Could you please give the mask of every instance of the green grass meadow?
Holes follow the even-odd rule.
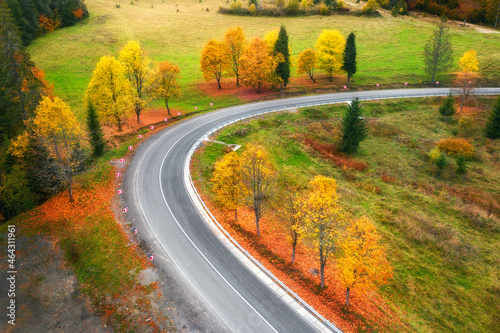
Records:
[[[227,96],[209,97],[199,91],[197,85],[202,79],[199,62],[202,48],[211,38],[222,39],[228,27],[242,26],[248,40],[256,36],[262,36],[268,31],[279,28],[281,24],[285,25],[289,34],[292,53],[296,57],[301,50],[313,47],[323,29],[337,29],[346,37],[352,31],[357,35],[358,59],[358,72],[354,77],[353,85],[369,87],[379,84],[402,84],[406,82],[420,87],[420,81],[426,81],[422,68],[422,54],[423,47],[433,28],[431,20],[423,20],[412,17],[394,17],[386,15],[378,18],[357,17],[348,15],[288,17],[258,17],[223,15],[217,13],[219,6],[228,6],[225,0],[162,0],[118,1],[86,0],[90,17],[75,26],[58,30],[33,41],[28,50],[37,66],[45,70],[49,81],[54,83],[56,93],[71,105],[79,118],[83,119],[83,96],[95,66],[101,56],[108,55],[118,56],[119,49],[130,39],[139,40],[151,58],[157,61],[168,60],[179,65],[181,69],[183,96],[172,102],[172,106],[188,111],[207,102],[213,102],[218,106],[228,105],[240,102],[236,97]],[[500,34],[481,33],[471,28],[456,27],[452,28],[456,62],[467,49],[474,48],[477,52],[483,77],[488,79],[489,84],[500,84]],[[452,82],[450,75],[437,78],[444,82]]]
[[[263,145],[271,154],[279,172],[279,181],[303,188],[316,175],[327,175],[337,180],[340,205],[352,216],[359,217],[365,214],[375,223],[388,249],[388,257],[394,268],[394,278],[380,290],[388,301],[399,309],[404,328],[398,326],[397,330],[424,332],[498,332],[500,289],[498,274],[500,270],[500,166],[500,142],[483,139],[482,131],[485,115],[493,106],[494,98],[481,98],[476,100],[475,127],[465,135],[457,122],[458,116],[451,122],[442,121],[437,110],[443,99],[439,98],[364,102],[364,110],[371,132],[354,158],[368,164],[368,169],[362,172],[342,168],[321,157],[320,153],[304,143],[306,137],[324,144],[337,144],[340,133],[340,120],[346,107],[341,105],[316,108],[301,109],[298,113],[282,113],[233,125],[221,130],[217,137],[219,141],[243,145],[249,142]],[[455,159],[448,157],[448,165],[439,177],[435,166],[428,157],[428,153],[441,138],[464,137],[475,147],[475,156],[469,163],[466,175],[457,175]],[[210,179],[214,162],[224,154],[220,145],[208,146],[199,158],[202,179]],[[207,190],[211,186],[205,180],[204,186]]]

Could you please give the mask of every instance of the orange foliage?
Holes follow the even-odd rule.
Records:
[[[34,73],[35,78],[41,82],[43,86],[43,91],[44,95],[50,97],[52,100],[54,97],[54,85],[49,83],[46,79],[45,77],[45,73],[43,70],[33,66],[32,71],[33,75]]]
[[[42,14],[38,17],[38,21],[40,26],[43,31],[50,32],[54,31],[59,25],[59,24],[57,21],[55,22],[51,19]]]
[[[81,19],[84,14],[84,12],[81,8],[77,8],[77,9],[72,11],[72,12],[77,19]]]
[[[357,161],[351,158],[340,153],[335,145],[324,144],[317,141],[311,138],[305,138],[304,144],[311,147],[315,150],[321,153],[322,157],[326,159],[332,160],[337,167],[344,167],[356,170],[357,171],[363,171],[367,169],[368,165],[361,161]]]
[[[449,138],[447,139],[443,139],[438,142],[437,147],[440,151],[444,152],[451,156],[459,156],[461,155],[467,158],[472,158],[474,154],[474,147],[466,140],[462,138]]]

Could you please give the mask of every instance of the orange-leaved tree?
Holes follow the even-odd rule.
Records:
[[[325,29],[321,34],[318,39],[315,47],[318,52],[318,58],[319,68],[325,71],[330,81],[331,81],[334,74],[342,73],[343,58],[343,54],[345,46],[345,40],[338,30],[331,30]]]
[[[122,120],[131,108],[133,103],[133,91],[130,83],[125,76],[125,68],[123,64],[115,58],[111,56],[103,56],[97,64],[87,89],[85,97],[87,101],[91,101],[97,109],[101,119],[111,120],[118,126],[118,130],[122,131],[121,124]]]
[[[220,161],[216,162],[213,174],[211,181],[213,185],[213,191],[216,195],[216,200],[220,205],[230,209],[234,209],[235,213],[235,221],[237,221],[237,209],[241,203],[241,185],[240,164],[241,166],[240,156],[234,151],[225,155]]]
[[[343,213],[337,203],[336,183],[334,179],[323,176],[316,176],[310,183],[311,189],[304,201],[299,215],[303,220],[303,226],[300,231],[305,240],[314,250],[318,251],[320,265],[321,287],[325,287],[324,271],[327,261],[338,251],[339,243],[347,223]]]
[[[238,26],[228,29],[225,34],[224,41],[227,47],[231,61],[231,69],[236,77],[236,85],[239,86],[239,81],[240,69],[241,65],[240,63],[240,59],[243,54],[244,48],[246,43],[244,33],[242,28]]]
[[[70,203],[74,201],[73,196],[73,178],[74,174],[81,170],[85,162],[82,153],[82,141],[83,133],[76,118],[68,105],[56,96],[53,100],[46,96],[41,101],[36,110],[36,115],[32,123],[34,133],[46,148],[53,159],[57,161],[58,168],[64,182],[64,186],[68,189]]]
[[[261,147],[256,145],[248,144],[245,151],[242,155],[240,168],[242,197],[249,207],[254,210],[257,236],[260,236],[260,229],[259,222],[266,210],[268,208],[275,191],[276,170],[270,159],[269,154]]]
[[[373,225],[366,216],[361,218],[352,220],[349,224],[345,234],[340,243],[340,256],[337,260],[337,265],[340,275],[342,283],[346,289],[346,305],[349,305],[349,294],[351,290],[355,288],[361,292],[369,290],[380,284],[384,284],[388,279],[392,277],[392,268],[386,257],[386,253],[385,249],[380,243],[380,236]]]
[[[228,50],[227,45],[223,42],[212,39],[207,43],[202,52],[201,59],[201,69],[203,73],[204,78],[208,81],[214,77],[217,80],[218,88],[222,89],[220,82],[221,78],[226,72],[229,68],[231,59]]]
[[[151,94],[152,95],[159,98],[163,98],[167,109],[168,114],[171,115],[168,103],[170,99],[180,96],[180,86],[178,82],[179,76],[180,71],[179,66],[172,64],[167,61],[157,63],[151,74],[149,89]]]
[[[462,111],[463,107],[467,102],[477,86],[480,78],[478,65],[479,65],[476,55],[477,55],[475,50],[471,49],[471,50],[465,52],[463,56],[459,59],[459,64],[461,71],[457,73],[457,76],[454,82],[454,84],[458,87],[458,91],[460,95],[460,111]]]
[[[144,95],[146,83],[150,70],[149,66],[151,62],[140,45],[139,42],[130,40],[120,51],[119,59],[124,64],[126,76],[134,90],[134,107],[137,118],[137,123],[140,124],[140,112],[146,103]]]
[[[297,74],[303,74],[307,73],[312,81],[316,82],[314,78],[314,71],[316,67],[317,57],[317,51],[311,49],[307,49],[299,53],[298,60]]]
[[[267,43],[262,39],[256,36],[246,47],[243,55],[241,59],[241,75],[242,83],[247,86],[257,87],[257,93],[261,93],[261,86],[271,80],[275,62],[271,54],[270,55]]]

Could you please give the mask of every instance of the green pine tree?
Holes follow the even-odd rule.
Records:
[[[491,139],[496,139],[500,138],[500,95],[497,99],[496,105],[494,106],[492,111],[490,115],[487,120],[486,127],[486,136]]]
[[[345,153],[350,154],[356,153],[358,148],[361,141],[365,139],[368,133],[368,129],[364,118],[362,112],[360,103],[358,98],[355,98],[351,103],[346,112],[343,119],[342,124],[342,137],[340,145],[340,150]]]
[[[279,54],[283,57],[281,62],[279,62],[276,68],[275,72],[277,76],[281,79],[281,91],[284,85],[285,89],[289,81],[290,75],[290,58],[288,42],[288,35],[284,26],[282,25],[280,29],[278,37],[274,47],[274,55]]]
[[[87,125],[90,136],[90,142],[92,146],[92,152],[93,156],[98,157],[96,156],[101,156],[104,151],[105,146],[105,142],[103,132],[98,116],[96,109],[92,102],[89,102],[87,106]]]
[[[451,92],[450,92],[444,102],[439,108],[439,113],[446,119],[456,113],[456,109],[454,104],[455,102]]]
[[[348,78],[347,86],[349,86],[351,77],[357,72],[357,68],[356,57],[357,53],[356,48],[355,37],[354,33],[351,32],[348,37],[345,46],[343,57],[343,61],[342,70],[346,71]]]

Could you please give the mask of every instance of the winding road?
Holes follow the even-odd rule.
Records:
[[[375,99],[448,95],[449,88],[419,89],[385,90],[317,95],[269,101],[231,107],[193,117],[168,128],[153,136],[141,144],[128,168],[124,179],[128,193],[125,200],[130,212],[135,216],[133,224],[138,228],[156,255],[155,264],[160,266],[167,262],[175,266],[183,280],[181,284],[203,303],[210,313],[215,314],[229,332],[299,332],[336,331],[326,326],[314,325],[303,315],[304,309],[298,311],[265,283],[226,246],[212,230],[197,209],[185,181],[185,166],[188,153],[195,144],[210,131],[234,119],[265,111],[296,108],[304,106],[345,102],[359,96],[360,100]],[[500,88],[485,88],[477,90],[476,94],[500,94]]]

